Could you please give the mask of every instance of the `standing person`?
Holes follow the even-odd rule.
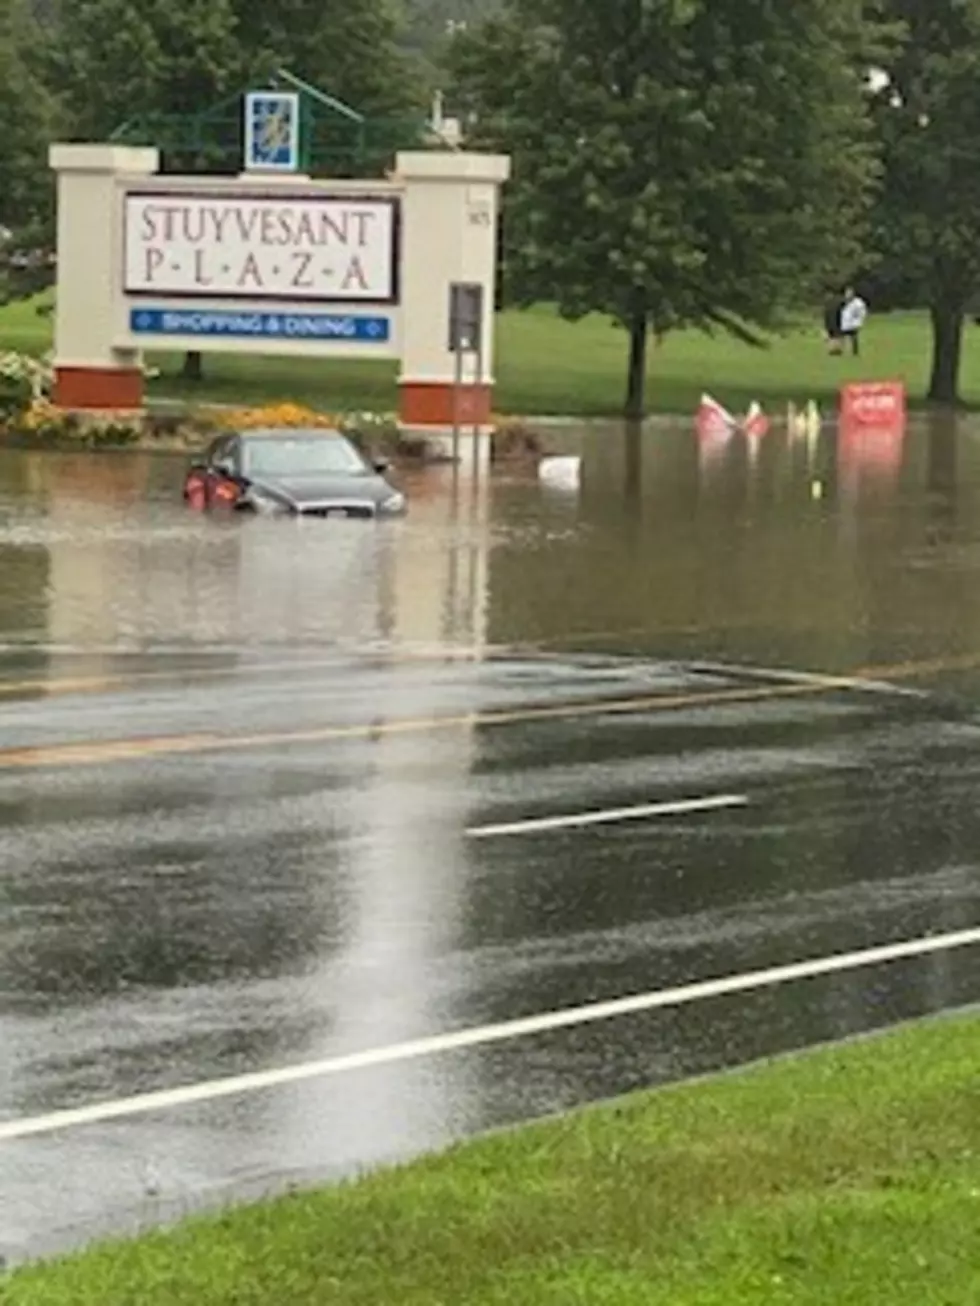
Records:
[[[835,356],[841,352],[841,317],[844,301],[840,294],[836,294],[826,305],[824,312],[824,331],[829,353]]]
[[[851,342],[851,351],[854,358],[860,355],[860,333],[866,321],[868,314],[867,303],[850,286],[845,294],[844,302],[841,311],[841,337]]]

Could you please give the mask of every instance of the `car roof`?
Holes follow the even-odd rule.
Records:
[[[243,441],[254,439],[301,437],[303,438],[346,439],[342,432],[332,428],[316,427],[309,428],[297,427],[270,427],[266,428],[251,428],[236,432]]]

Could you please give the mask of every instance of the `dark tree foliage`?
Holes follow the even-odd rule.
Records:
[[[881,0],[885,16],[901,25],[901,35],[883,64],[889,78],[876,94],[875,113],[884,167],[884,183],[876,214],[875,246],[882,260],[876,272],[886,289],[917,305],[929,305],[933,331],[933,353],[928,397],[941,405],[958,402],[964,324],[980,295],[980,0]]]
[[[604,311],[629,330],[631,344],[626,409],[633,416],[642,411],[648,333],[684,326],[727,329],[750,341],[823,293],[826,284],[846,277],[860,259],[864,219],[876,171],[859,58],[868,34],[855,0],[807,0],[761,5],[755,0],[547,0],[508,0],[501,15],[453,42],[454,93],[472,121],[473,140],[513,152],[516,168],[507,206],[507,282],[518,302],[554,301],[568,318]]]

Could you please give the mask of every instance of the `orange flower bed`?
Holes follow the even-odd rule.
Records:
[[[35,431],[59,422],[63,420],[64,414],[46,398],[37,398],[21,416],[19,424],[22,429],[30,431]]]
[[[326,428],[338,429],[342,424],[342,419],[335,415],[322,413],[298,404],[284,403],[255,408],[212,410],[210,416],[218,425],[224,428],[241,430],[267,427]]]

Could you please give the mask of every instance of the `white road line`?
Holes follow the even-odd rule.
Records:
[[[320,1078],[416,1060],[455,1051],[518,1039],[719,997],[762,990],[794,982],[932,955],[980,944],[980,927],[971,929],[798,962],[774,968],[703,981],[674,988],[635,995],[439,1035],[282,1068],[262,1071],[53,1112],[45,1115],[0,1122],[0,1143],[226,1098]]]
[[[509,823],[471,827],[465,833],[472,839],[485,839],[560,829],[584,827],[652,817],[711,811],[726,808],[747,806],[749,799],[744,795],[721,795],[694,799],[663,802],[622,808],[605,809],[583,813],[530,819]]]

